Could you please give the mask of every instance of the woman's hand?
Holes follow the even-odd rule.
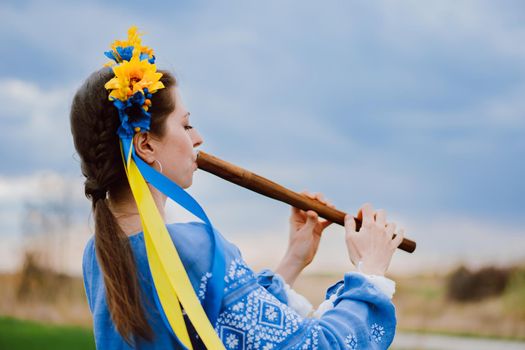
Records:
[[[403,232],[398,233],[393,240],[392,237],[396,227],[396,223],[386,223],[386,213],[383,209],[375,212],[371,204],[365,203],[358,212],[358,218],[362,220],[362,225],[359,232],[355,231],[356,227],[354,217],[347,214],[345,218],[346,243],[351,261],[356,265],[361,261],[360,269],[363,273],[383,276],[388,268],[393,254],[403,239]]]
[[[325,228],[329,226],[333,222],[326,220],[320,220],[318,214],[312,210],[304,211],[292,206],[290,218],[289,242],[287,251],[284,257],[276,271],[291,285],[298,275],[307,265],[311,263],[317,251],[322,233]],[[335,208],[335,206],[326,200],[322,194],[304,191],[300,193],[318,201],[330,207]]]

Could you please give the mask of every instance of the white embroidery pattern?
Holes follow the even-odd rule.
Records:
[[[357,349],[357,341],[356,337],[352,334],[349,334],[345,339],[345,344],[348,349],[355,350]]]
[[[238,312],[244,310],[244,304],[243,302],[240,302],[236,303],[233,307],[232,305],[232,310]]]
[[[246,265],[242,259],[238,258],[233,260],[224,278],[225,284],[224,290],[225,294],[234,289],[244,284],[250,280],[255,278],[253,271]]]
[[[383,335],[385,334],[384,327],[381,326],[376,323],[374,323],[371,327],[371,331],[370,333],[371,339],[377,343],[379,343],[381,340]]]
[[[319,332],[321,331],[321,327],[317,324],[316,324],[311,328],[311,332],[308,333],[308,336],[303,342],[298,349],[303,350],[317,350],[318,348],[318,342]]]
[[[212,277],[212,273],[208,272],[206,272],[201,278],[200,284],[199,286],[198,295],[199,299],[204,300],[205,298],[206,291],[207,287],[207,283],[210,278]]]
[[[275,307],[273,306],[268,306],[265,310],[265,317],[271,321],[274,321],[278,316],[278,314]]]
[[[262,286],[245,293],[240,292],[239,297],[233,302],[220,314],[216,324],[216,330],[228,350],[253,349],[268,350],[277,349],[279,344],[286,340],[289,336],[301,328],[302,318],[291,308],[282,303]],[[235,259],[227,272],[225,279],[226,284],[225,291],[237,289],[231,286],[239,286],[239,281],[249,277],[255,280],[255,276],[241,259]],[[297,347],[301,349],[317,349],[319,329],[319,325],[314,325],[305,340]]]
[[[239,340],[237,336],[234,333],[230,333],[226,338],[225,342],[228,347],[228,348],[233,349],[237,348],[239,344]]]

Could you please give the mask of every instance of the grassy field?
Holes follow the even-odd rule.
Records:
[[[82,349],[93,349],[91,329],[92,319],[85,297],[81,278],[58,275],[47,272],[34,273],[25,283],[20,273],[10,274],[0,274],[0,340],[0,349],[42,349],[44,345],[53,344],[53,349],[69,348]],[[446,297],[446,275],[433,274],[401,277],[390,276],[396,281],[396,292],[394,299],[398,321],[398,331],[480,337],[484,337],[525,340],[525,264],[503,294],[474,302],[462,303],[452,301]],[[299,277],[293,289],[304,295],[316,306],[322,301],[327,287],[341,278],[342,274],[307,274]],[[39,323],[29,323],[15,320],[32,320]],[[12,344],[23,344],[16,347]]]
[[[36,322],[19,320],[12,318],[0,317],[0,349],[11,350],[31,350],[35,349],[42,350],[50,349],[57,350],[67,349],[84,350],[90,350],[95,349],[92,330],[80,327],[44,325]]]

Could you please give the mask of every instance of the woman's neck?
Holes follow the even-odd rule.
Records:
[[[127,236],[131,236],[140,232],[144,230],[143,229],[137,207],[131,191],[128,191],[127,193],[116,198],[109,197],[109,208],[113,213],[119,225]],[[165,219],[165,210],[166,196],[148,183],[148,186],[161,216],[164,221]]]

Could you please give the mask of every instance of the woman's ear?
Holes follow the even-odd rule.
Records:
[[[153,163],[155,159],[155,149],[156,149],[155,145],[154,140],[149,132],[139,132],[134,135],[133,139],[133,143],[135,150],[136,154],[144,161],[149,164]]]

